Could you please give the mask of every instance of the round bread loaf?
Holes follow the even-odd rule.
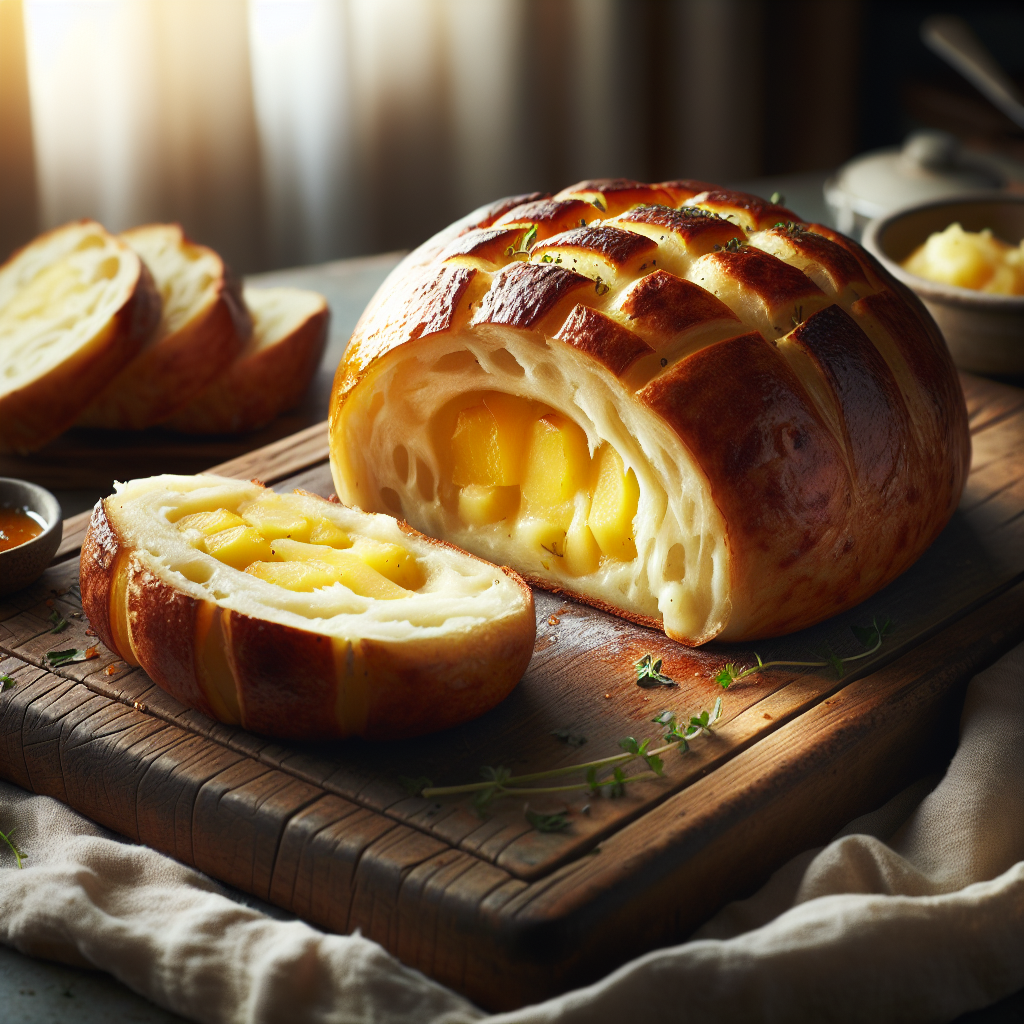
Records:
[[[964,398],[943,339],[922,305],[851,240],[756,197],[689,180],[646,185],[622,179],[580,183],[554,196],[519,196],[477,211],[420,246],[392,272],[361,318],[336,375],[330,415],[331,463],[338,493],[347,504],[403,516],[417,528],[516,569],[531,581],[652,626],[687,644],[763,637],[795,631],[857,604],[908,568],[943,528],[959,501],[970,453]]]
[[[210,475],[161,476],[119,484],[114,495],[97,503],[82,549],[80,582],[84,612],[104,644],[131,665],[141,665],[159,686],[187,705],[221,721],[272,736],[301,739],[409,737],[445,728],[476,717],[502,700],[520,679],[532,654],[535,632],[532,592],[519,577],[381,515],[369,515],[304,492],[281,496],[259,485]]]

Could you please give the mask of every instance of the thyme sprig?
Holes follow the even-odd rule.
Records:
[[[65,630],[69,624],[67,620],[56,610],[50,612],[49,621],[53,627],[48,631],[52,634],[58,634]]]
[[[887,617],[881,623],[876,616],[869,627],[852,626],[851,629],[858,641],[867,649],[861,653],[843,658],[826,648],[823,661],[803,661],[779,660],[764,662],[758,654],[754,654],[757,664],[742,669],[732,662],[727,663],[714,678],[725,689],[732,683],[766,669],[780,667],[832,668],[840,679],[845,673],[847,664],[870,656],[879,650],[885,637],[891,634],[895,627],[895,623]]]
[[[433,786],[429,779],[401,779],[402,784],[415,795],[428,799],[437,797],[471,795],[474,808],[481,816],[485,816],[494,800],[511,796],[538,796],[584,790],[596,796],[603,791],[610,797],[622,796],[630,783],[664,775],[664,755],[674,750],[684,753],[689,749],[688,741],[699,735],[710,735],[722,712],[722,698],[718,697],[711,710],[685,720],[678,718],[675,712],[663,711],[651,721],[665,728],[660,745],[652,747],[656,740],[625,737],[618,744],[623,752],[590,761],[517,776],[504,766],[486,766],[481,769],[481,781],[444,787]],[[581,774],[584,780],[545,786],[535,784]],[[628,776],[624,770],[628,765],[641,760],[645,767],[638,772]],[[423,782],[415,792],[413,787]]]
[[[27,855],[17,847],[15,843],[11,838],[14,831],[13,829],[7,833],[0,831],[0,838],[10,849],[14,855],[19,869],[23,869],[23,860],[27,859]]]

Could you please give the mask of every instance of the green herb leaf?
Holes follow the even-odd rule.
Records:
[[[644,759],[648,766],[657,775],[662,777],[664,773],[663,768],[664,763],[660,756],[653,754],[648,755],[644,755]]]
[[[735,663],[727,663],[719,672],[715,677],[715,681],[724,688],[728,688],[731,683],[735,681],[739,673]]]
[[[96,648],[94,647],[85,650],[72,648],[64,650],[47,652],[46,656],[50,665],[56,667],[71,663],[83,662],[97,656]]]
[[[53,627],[48,631],[52,634],[58,634],[66,629],[69,624],[67,620],[63,618],[56,609],[50,612],[49,620]]]
[[[675,713],[669,710],[666,710],[659,713],[656,717],[651,720],[654,724],[664,725],[668,726],[673,724],[676,717]]]
[[[709,727],[717,722],[721,717],[723,702],[721,696],[716,699],[710,718]]]
[[[618,746],[626,752],[637,756],[639,752],[639,746],[635,738],[631,737],[625,737],[618,742]]]
[[[15,685],[15,680],[9,675],[4,673],[0,673],[0,692],[3,692]]]
[[[597,771],[596,767],[592,766],[586,771],[585,777],[586,781],[589,786],[592,793],[596,793],[598,789],[597,776]]]
[[[674,680],[662,673],[662,659],[654,660],[651,654],[647,653],[638,660],[635,665],[637,675],[636,684],[642,688],[653,688],[661,686],[673,688],[679,686]]]
[[[861,645],[866,648],[870,648],[877,642],[878,634],[873,624],[871,627],[851,626],[851,630]]]
[[[403,788],[406,789],[410,796],[416,797],[420,796],[423,790],[433,786],[432,780],[426,777],[413,777],[399,776],[398,781]]]
[[[569,824],[567,812],[559,812],[551,814],[543,814],[530,810],[528,804],[525,810],[525,815],[528,821],[538,832],[547,833],[553,833],[563,831]]]
[[[551,735],[565,742],[571,747],[578,748],[587,743],[587,737],[579,733],[575,733],[568,727],[551,730]]]
[[[538,231],[538,226],[534,222],[530,227],[525,234],[521,242],[521,249],[528,250],[534,243],[537,237]]]
[[[830,650],[826,650],[826,658],[828,663],[836,673],[838,678],[842,678],[845,672],[845,667],[843,659]]]
[[[785,196],[780,192],[774,191],[770,198],[770,203],[775,205],[785,204]]]

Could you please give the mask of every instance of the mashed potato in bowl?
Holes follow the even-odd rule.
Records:
[[[944,230],[933,234],[900,264],[905,270],[928,280],[995,294],[1012,295],[1024,295],[1024,240],[1015,247],[994,236],[990,229],[974,232],[964,230],[959,222],[954,222]]]

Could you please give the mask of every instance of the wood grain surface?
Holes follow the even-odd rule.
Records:
[[[104,824],[333,931],[360,928],[400,957],[491,1009],[519,1005],[589,980],[643,950],[679,940],[728,899],[749,892],[790,855],[827,839],[843,824],[942,762],[952,749],[962,689],[970,676],[1020,639],[1024,543],[1024,396],[1019,390],[965,377],[974,448],[972,471],[960,509],[937,542],[911,570],[859,608],[803,633],[753,645],[713,645],[691,651],[651,631],[538,591],[538,643],[528,672],[509,700],[474,723],[410,743],[281,744],[214,722],[182,706],[101,648],[91,660],[47,671],[47,651],[96,644],[80,611],[71,522],[64,556],[37,585],[0,605],[0,666],[16,683],[0,696],[0,774],[27,788],[56,796]],[[616,753],[619,738],[656,736],[651,718],[665,707],[689,714],[710,706],[720,691],[712,677],[726,660],[804,658],[826,644],[844,656],[860,650],[849,628],[877,617],[895,618],[897,627],[882,649],[840,680],[829,670],[761,672],[723,693],[724,719],[715,734],[666,762],[666,778],[631,785],[619,800],[573,795],[535,808],[568,811],[567,830],[545,835],[530,828],[519,801],[505,800],[481,820],[467,800],[410,798],[400,777],[428,776],[437,784],[474,781],[482,765],[503,765],[525,773]],[[330,493],[323,429],[317,426],[222,468],[224,473]],[[679,687],[651,692],[637,688],[631,664],[647,651],[659,656]],[[577,750],[551,734],[561,728],[587,738]],[[53,636],[53,612],[70,624]]]

